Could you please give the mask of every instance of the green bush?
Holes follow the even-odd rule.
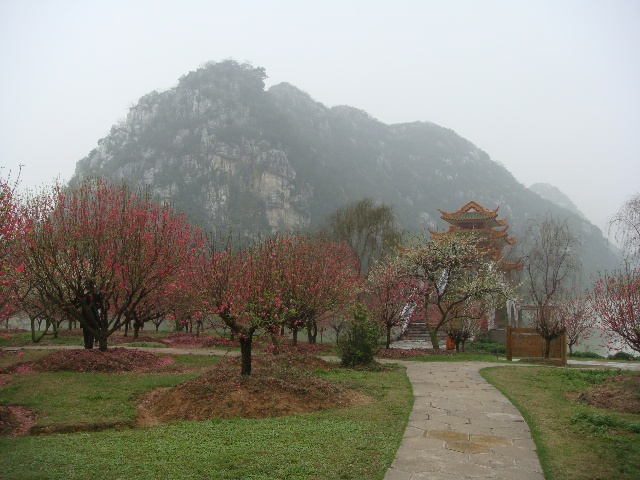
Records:
[[[600,359],[605,358],[595,352],[591,352],[585,351],[587,352],[573,352],[570,356],[570,357],[575,358],[585,358]]]
[[[358,304],[352,311],[352,319],[348,321],[345,332],[340,338],[337,345],[338,355],[341,359],[344,366],[351,367],[358,365],[366,365],[372,363],[378,346],[378,342],[382,333],[379,327],[375,325],[369,320],[366,308],[362,305]]]
[[[620,351],[612,355],[609,355],[608,358],[612,360],[636,360],[639,358],[634,356],[635,355],[622,351]]]
[[[468,346],[467,351],[473,352],[482,353],[505,356],[506,354],[506,344],[500,343],[493,343],[483,339],[478,339],[480,340],[475,341]]]

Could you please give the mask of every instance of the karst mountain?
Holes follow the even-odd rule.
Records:
[[[175,204],[208,231],[253,235],[285,231],[304,230],[321,226],[329,213],[346,204],[366,197],[393,206],[400,228],[409,233],[446,228],[439,210],[454,211],[472,200],[491,210],[499,207],[500,218],[507,218],[510,234],[519,235],[528,219],[549,212],[567,219],[581,239],[585,276],[613,267],[618,263],[601,231],[573,209],[543,197],[518,181],[504,166],[492,161],[489,155],[451,130],[425,121],[387,125],[361,110],[347,106],[326,107],[292,84],[282,83],[265,89],[266,70],[229,60],[208,64],[181,77],[175,87],[162,92],[150,92],[131,107],[126,119],[113,126],[109,134],[97,142],[97,147],[77,163],[73,181],[92,175],[144,185],[158,198]]]

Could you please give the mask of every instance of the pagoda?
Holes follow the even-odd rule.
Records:
[[[433,239],[445,235],[462,234],[473,235],[477,242],[478,249],[489,261],[493,262],[504,275],[507,281],[511,280],[511,271],[522,270],[522,264],[518,262],[505,262],[503,251],[506,247],[515,245],[516,239],[508,235],[508,225],[505,219],[498,219],[498,207],[490,211],[474,201],[471,201],[459,209],[453,212],[447,212],[440,210],[441,218],[449,224],[448,230],[441,232],[430,231]],[[504,306],[496,308],[490,327],[502,329],[511,322],[511,318],[515,318],[515,311],[514,302],[510,300]]]
[[[487,209],[474,201],[471,201],[459,209],[453,212],[447,212],[440,210],[441,218],[450,224],[448,230],[441,232],[430,231],[433,238],[445,235],[460,234],[472,234],[478,241],[478,249],[491,261],[498,265],[501,270],[506,273],[512,270],[523,268],[519,263],[508,263],[503,260],[503,249],[516,243],[515,237],[508,237],[508,226],[505,219],[497,219],[499,206],[494,210]]]

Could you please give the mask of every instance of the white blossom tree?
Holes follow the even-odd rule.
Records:
[[[471,318],[479,308],[487,311],[499,303],[515,296],[510,287],[505,283],[502,275],[493,263],[484,259],[482,253],[478,250],[474,237],[466,234],[442,235],[428,240],[418,239],[408,246],[400,250],[399,260],[405,273],[416,281],[422,298],[422,308],[427,329],[434,348],[439,350],[438,333],[444,326],[457,319]]]

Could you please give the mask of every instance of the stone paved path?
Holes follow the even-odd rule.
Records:
[[[391,466],[385,476],[385,480],[411,480],[426,479],[439,480],[468,478],[523,479],[545,479],[542,471],[528,426],[516,408],[497,390],[483,379],[478,373],[481,368],[497,365],[489,363],[401,362],[407,366],[407,373],[413,387],[415,402],[401,445]]]

